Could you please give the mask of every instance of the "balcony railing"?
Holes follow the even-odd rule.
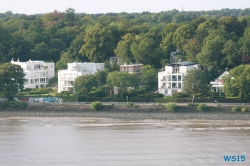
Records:
[[[60,86],[74,86],[71,84],[63,84]]]
[[[172,81],[169,79],[161,79],[161,81]]]

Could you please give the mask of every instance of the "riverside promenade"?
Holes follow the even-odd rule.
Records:
[[[56,118],[64,117],[71,118],[105,118],[118,119],[141,120],[151,119],[160,120],[221,120],[225,121],[250,120],[250,112],[242,112],[240,111],[236,112],[232,112],[231,109],[232,106],[236,106],[240,108],[244,107],[249,109],[248,104],[242,103],[225,103],[227,104],[219,103],[206,103],[209,109],[203,112],[198,111],[196,106],[188,106],[188,103],[176,103],[179,109],[175,112],[166,110],[166,103],[132,103],[135,105],[132,107],[126,107],[126,102],[120,103],[111,102],[103,103],[104,107],[102,110],[96,111],[90,109],[91,103],[79,102],[75,103],[33,103],[29,104],[28,108],[23,109],[7,108],[0,108],[0,118],[24,118],[28,117],[45,118],[43,117]]]

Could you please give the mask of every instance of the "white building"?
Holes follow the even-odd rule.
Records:
[[[141,69],[142,69],[144,65],[142,64],[133,64],[132,62],[128,64],[128,63],[125,62],[123,65],[120,65],[120,72],[126,72],[135,74],[140,75],[141,73]]]
[[[39,88],[46,87],[49,81],[49,79],[53,78],[55,75],[55,64],[53,63],[47,63],[43,61],[32,61],[30,60],[26,62],[13,61],[13,58],[11,62],[13,64],[20,65],[23,70],[25,74],[24,80],[25,78],[24,88]]]
[[[171,96],[175,93],[173,92],[182,92],[183,82],[185,76],[188,71],[194,69],[199,69],[201,68],[199,64],[196,64],[192,62],[186,61],[182,62],[179,62],[170,64],[167,66],[165,66],[165,71],[159,72],[158,75],[158,92],[166,96]]]
[[[72,84],[77,77],[89,74],[93,74],[97,72],[99,69],[100,71],[104,70],[104,63],[90,63],[86,62],[82,63],[74,62],[76,63],[68,63],[68,69],[66,70],[59,70],[58,73],[58,92],[66,91],[71,92],[73,92],[73,86]]]
[[[226,71],[216,79],[214,80],[216,81],[212,81],[210,82],[211,86],[211,91],[214,92],[219,92],[219,96],[221,96],[222,89],[224,86],[223,82],[222,77],[228,75],[229,73],[230,72]]]

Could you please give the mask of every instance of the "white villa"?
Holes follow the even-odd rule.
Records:
[[[216,79],[214,80],[216,81],[212,81],[210,82],[211,86],[211,91],[214,92],[219,92],[219,96],[221,96],[222,89],[224,86],[223,82],[222,77],[228,75],[229,73],[230,72],[226,71]]]
[[[99,70],[104,70],[104,63],[91,63],[87,62],[81,63],[76,62],[72,63],[68,63],[68,69],[66,70],[59,70],[58,73],[58,92],[67,91],[72,92],[73,90],[73,86],[72,84],[77,77],[89,74],[93,74],[97,72]]]
[[[167,66],[165,66],[165,71],[159,72],[158,75],[158,92],[166,96],[171,96],[175,93],[173,92],[182,92],[183,82],[185,76],[187,72],[188,71],[194,69],[201,69],[201,66],[192,62],[186,61],[182,62],[178,62],[170,64]]]
[[[120,65],[120,72],[127,72],[133,74],[131,73],[139,75],[141,74],[141,70],[144,65],[142,64],[133,64],[132,62],[128,64],[128,63],[125,62],[123,65]]]
[[[25,74],[24,80],[25,78],[24,87],[25,88],[39,88],[46,87],[49,81],[49,79],[53,78],[55,75],[55,64],[53,63],[47,63],[43,61],[32,61],[30,60],[26,62],[19,62],[19,60],[18,59],[15,63],[12,58],[11,63],[13,64],[20,65],[23,70]]]

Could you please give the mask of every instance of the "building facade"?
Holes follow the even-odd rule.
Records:
[[[120,72],[125,72],[132,73],[140,75],[141,74],[141,70],[143,66],[143,64],[136,64],[128,63],[130,64],[125,63],[122,65],[120,65]]]
[[[30,60],[26,62],[13,61],[13,58],[11,62],[13,64],[20,65],[23,70],[25,74],[24,80],[25,78],[24,87],[25,88],[41,88],[46,87],[46,86],[49,82],[49,80],[55,76],[55,64],[53,63],[47,63],[43,61],[34,61]]]
[[[201,66],[198,64],[193,63],[193,62],[186,61],[184,62],[179,62],[170,64],[167,66],[165,66],[165,71],[159,72],[158,75],[158,92],[166,96],[171,96],[176,92],[182,92],[182,90],[184,83],[183,81],[186,74],[189,70],[196,69],[201,69]]]
[[[228,75],[229,73],[230,72],[226,71],[216,79],[214,80],[216,81],[212,81],[210,82],[211,88],[211,92],[218,92],[220,97],[222,92],[223,92],[223,88],[224,86],[222,77]]]
[[[99,69],[100,71],[104,70],[104,63],[91,63],[87,62],[81,63],[76,62],[74,63],[68,63],[68,69],[66,70],[59,70],[58,73],[58,92],[68,91],[69,92],[73,92],[73,83],[74,81],[77,77],[89,74],[95,74]]]

